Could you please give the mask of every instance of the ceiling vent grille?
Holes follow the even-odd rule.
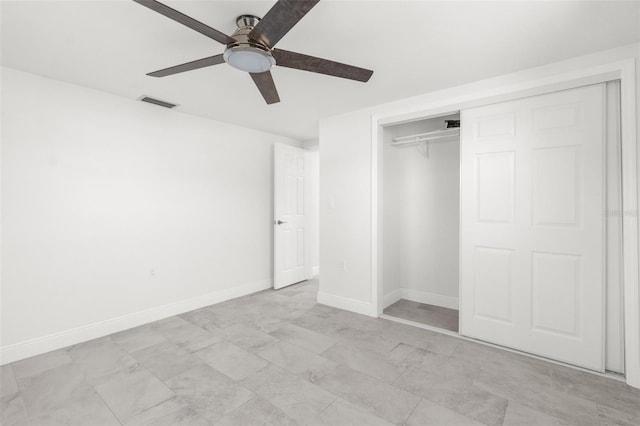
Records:
[[[157,99],[146,96],[143,95],[143,96],[139,98],[139,100],[145,102],[153,104],[167,108],[173,108],[177,106],[177,104],[175,104]]]

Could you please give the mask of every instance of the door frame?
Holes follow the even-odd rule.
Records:
[[[623,257],[625,370],[626,383],[640,389],[640,330],[639,251],[638,188],[638,169],[636,99],[636,66],[634,57],[633,58],[510,86],[494,87],[490,95],[483,93],[469,93],[462,98],[438,101],[399,112],[372,114],[371,121],[371,254],[371,297],[378,316],[383,313],[383,292],[381,279],[383,251],[379,203],[382,197],[377,189],[381,186],[382,174],[381,170],[383,131],[384,127],[431,117],[454,111],[574,88],[614,80],[620,80],[620,104],[622,165]]]

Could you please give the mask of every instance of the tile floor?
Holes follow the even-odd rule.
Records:
[[[451,309],[402,299],[397,302],[384,309],[383,313],[391,316],[432,326],[455,332],[459,331],[459,314],[458,310]]]
[[[317,282],[312,281],[277,291],[266,291],[188,313],[1,367],[1,425],[26,425],[318,425],[637,425],[640,418],[640,392],[613,380],[382,319],[375,319],[315,304]]]

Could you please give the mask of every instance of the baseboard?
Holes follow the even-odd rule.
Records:
[[[402,289],[397,289],[388,293],[383,296],[383,309],[384,309],[402,299]]]
[[[318,292],[317,301],[318,303],[364,315],[374,317],[378,316],[376,307],[371,303],[343,297],[322,292]]]
[[[272,279],[263,280],[209,293],[204,295],[148,309],[95,323],[5,346],[0,348],[0,365],[2,365],[97,338],[176,315],[267,289],[272,288]]]
[[[319,266],[313,266],[312,269],[312,274],[314,277],[319,276],[320,273]]]
[[[401,288],[402,299],[443,307],[451,309],[459,309],[459,300],[457,297],[447,296],[426,292],[407,288]]]

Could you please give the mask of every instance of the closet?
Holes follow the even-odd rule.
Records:
[[[621,269],[622,225],[621,216],[620,85],[614,81],[463,109],[457,112],[382,126],[378,164],[378,257],[384,316],[494,344],[597,371],[624,373],[623,304]]]
[[[383,273],[384,314],[455,332],[458,332],[459,204],[460,139],[459,112],[446,115],[385,127],[383,131],[382,174],[383,199],[382,206]]]

